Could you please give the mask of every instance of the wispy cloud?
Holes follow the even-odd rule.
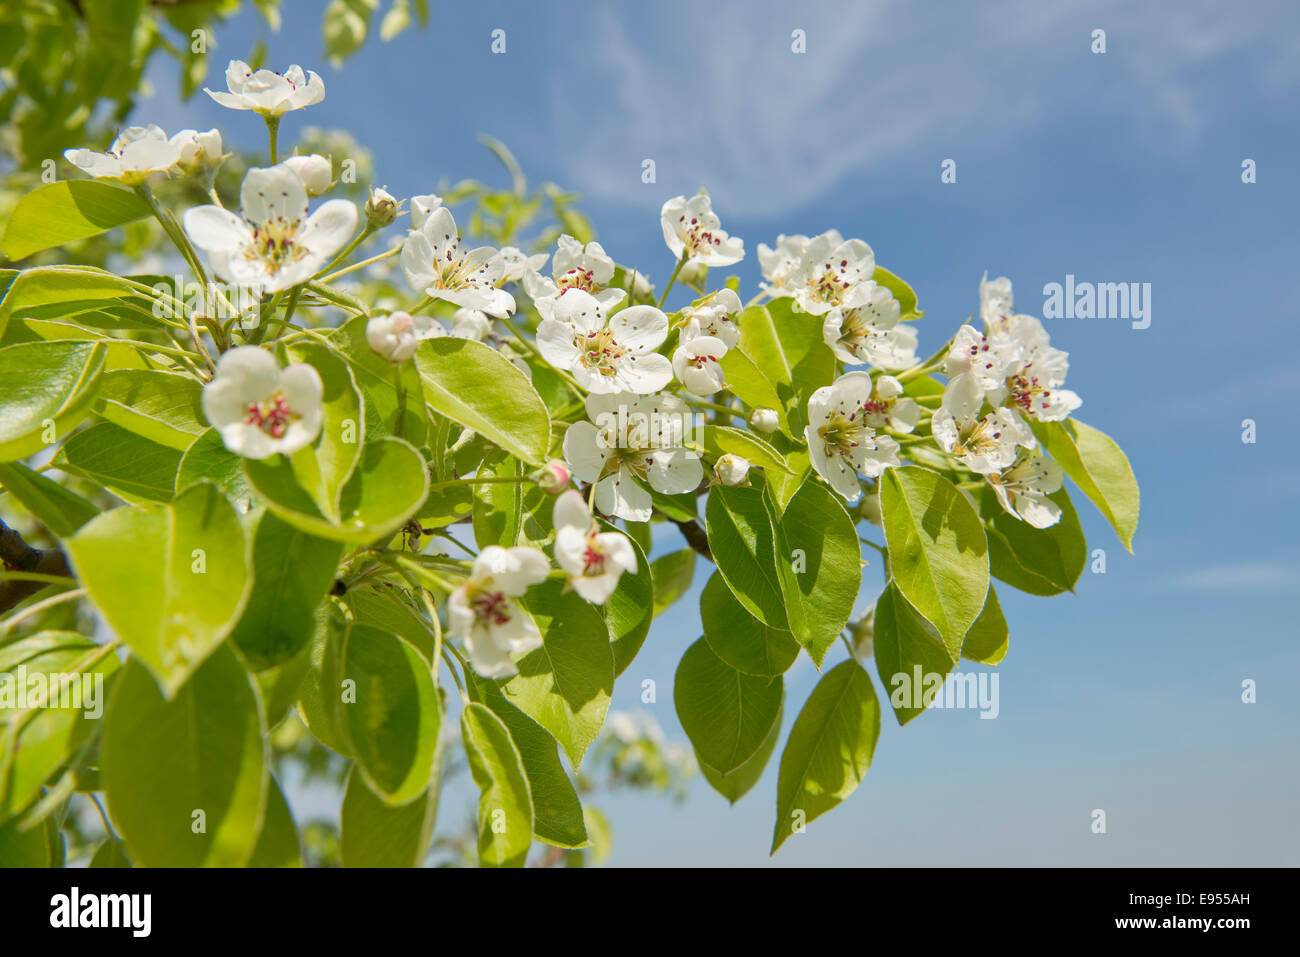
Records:
[[[1248,90],[1290,90],[1300,78],[1295,32],[1277,20],[1296,20],[1283,4],[1264,1],[1245,8],[1196,0],[1145,4],[1019,0],[987,5],[843,2],[689,4],[683,1],[649,10],[624,7],[602,13],[596,23],[593,53],[574,65],[601,107],[575,110],[570,82],[552,89],[551,118],[563,141],[571,144],[572,178],[598,199],[630,205],[646,205],[665,194],[707,185],[734,214],[771,215],[826,197],[853,173],[882,172],[924,153],[937,171],[947,148],[985,149],[1038,124],[1063,122],[1060,105],[1113,120],[1144,145],[1176,150],[1196,141],[1210,116],[1234,106],[1221,81],[1226,66]],[[1088,46],[1092,28],[1107,30],[1108,59],[1091,62]],[[642,189],[639,176],[643,158],[656,160],[659,190]],[[807,54],[791,53],[791,30],[807,31]],[[665,36],[664,23],[691,23],[692,29]]]
[[[1300,583],[1300,565],[1277,562],[1261,561],[1216,565],[1197,570],[1186,571],[1167,578],[1167,585],[1179,589],[1234,591],[1292,587]]]

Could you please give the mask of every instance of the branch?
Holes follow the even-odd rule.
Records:
[[[712,563],[713,560],[707,534],[695,521],[683,521],[673,520],[682,533],[690,547]]]
[[[65,556],[59,548],[41,549],[28,545],[19,534],[0,520],[0,563],[6,570],[62,576],[70,575],[71,571]],[[9,609],[47,586],[44,582],[15,580],[0,583],[0,613]]]

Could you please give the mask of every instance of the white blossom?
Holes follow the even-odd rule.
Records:
[[[503,281],[522,282],[528,273],[537,272],[546,262],[549,256],[544,253],[529,256],[516,247],[512,246],[505,246],[497,254],[501,264]]]
[[[366,333],[367,342],[376,353],[393,363],[400,363],[412,357],[424,339],[437,338],[447,334],[440,324],[428,317],[398,311],[387,315],[373,317],[367,322]]]
[[[242,216],[214,204],[192,208],[183,217],[184,229],[194,244],[208,253],[215,273],[227,281],[266,292],[276,292],[307,281],[337,254],[354,234],[358,213],[352,202],[340,199],[326,202],[308,217],[308,196],[299,176],[283,164],[274,167],[249,169],[241,188]]]
[[[691,414],[683,401],[672,395],[641,396],[626,394],[591,394],[585,402],[590,421],[576,422],[567,429],[563,442],[564,457],[579,480],[595,484],[595,507],[602,513],[640,522],[648,521],[652,513],[652,496],[642,483],[665,495],[672,495],[695,491],[703,478],[703,468],[696,453],[681,445]]]
[[[661,210],[661,224],[665,241],[674,256],[680,258],[685,254],[687,263],[710,267],[731,265],[744,258],[743,240],[730,236],[720,228],[720,221],[711,208],[711,201],[707,193],[702,191],[688,200],[684,195],[666,201]]]
[[[1063,471],[1058,463],[1036,451],[1023,456],[1008,469],[988,474],[987,480],[994,490],[1000,503],[1005,510],[1037,528],[1047,528],[1059,522],[1062,509],[1048,497],[1063,485]]]
[[[857,239],[842,240],[833,230],[810,240],[799,261],[787,277],[787,286],[801,309],[816,315],[823,315],[835,308],[848,309],[868,304],[875,294],[876,285],[872,279],[875,268],[874,254],[869,244]]]
[[[189,129],[182,130],[173,135],[169,141],[179,150],[177,165],[184,173],[193,174],[214,169],[225,159],[220,131],[214,128],[205,132]]]
[[[636,573],[638,563],[635,550],[626,536],[618,532],[602,532],[593,521],[583,497],[578,491],[570,489],[558,497],[553,510],[553,521],[556,531],[554,550],[556,562],[568,575],[570,584],[583,598],[597,604],[606,603],[624,572]]]
[[[904,369],[916,364],[917,333],[913,327],[901,321],[901,306],[886,287],[874,283],[868,288],[866,301],[857,306],[832,308],[826,315],[823,327],[823,338],[841,361],[851,365],[866,363],[885,369]]]
[[[543,320],[553,316],[557,302],[570,290],[585,292],[597,299],[606,314],[626,297],[627,291],[609,286],[615,275],[615,263],[595,240],[583,245],[571,236],[563,235],[557,240],[557,247],[552,260],[552,276],[548,278],[540,273],[541,265],[524,273],[523,284]]]
[[[714,475],[718,482],[726,486],[738,486],[746,483],[751,465],[747,459],[733,453],[726,453],[718,458],[714,467]]]
[[[748,420],[750,427],[761,433],[768,434],[776,431],[779,427],[780,419],[776,410],[765,407],[759,407],[752,410]]]
[[[607,320],[600,302],[587,292],[575,288],[568,290],[555,301],[551,317],[542,320],[537,329],[536,342],[542,357],[553,366],[572,372],[580,385],[592,393],[613,393],[628,392],[646,395],[662,389],[671,380],[673,372],[670,361],[655,351],[667,338],[668,320],[664,313],[653,306],[641,305],[626,307]]]
[[[762,243],[757,246],[757,253],[762,274],[766,281],[760,285],[768,295],[775,298],[790,295],[789,279],[802,261],[803,254],[810,241],[809,237],[802,235],[787,236],[783,234],[778,236],[775,249]],[[835,237],[836,243],[842,241],[837,232],[832,231],[826,235]]]
[[[420,229],[434,212],[443,205],[441,197],[435,194],[412,196],[409,203],[410,211],[410,229],[415,230]]]
[[[205,417],[219,433],[227,449],[247,458],[263,459],[278,452],[288,455],[312,443],[321,429],[323,418],[322,398],[323,388],[319,373],[309,364],[294,364],[281,369],[270,353],[254,346],[240,346],[227,351],[219,358],[214,378],[202,389],[201,402]]]
[[[492,327],[492,319],[481,310],[464,307],[460,307],[453,313],[451,335],[454,337],[482,341],[490,334]]]
[[[296,65],[291,65],[283,74],[267,69],[252,70],[247,63],[233,59],[228,65],[225,76],[229,93],[203,89],[218,104],[236,110],[251,110],[268,117],[278,117],[287,112],[307,107],[323,100],[325,93],[323,81],[315,72],[307,71]]]
[[[691,339],[683,339],[682,344],[675,350],[672,362],[673,372],[689,392],[701,397],[711,395],[725,387],[725,379],[720,362],[728,350],[726,344],[719,338],[702,335]]]
[[[467,251],[461,247],[459,233],[451,211],[439,206],[420,227],[408,233],[400,256],[401,266],[411,287],[431,297],[448,301],[457,305],[480,310],[495,317],[509,316],[515,309],[514,297],[496,286],[501,278],[501,264],[496,258],[496,249],[486,246]]]
[[[805,432],[813,468],[845,499],[853,503],[861,496],[861,486],[857,476],[879,477],[885,467],[898,466],[898,443],[891,437],[878,435],[867,419],[873,406],[873,384],[869,374],[860,370],[843,374],[831,385],[815,390],[808,402],[808,425]]]
[[[471,664],[477,673],[488,678],[506,678],[519,673],[512,655],[523,655],[541,646],[542,638],[534,620],[512,600],[523,595],[529,586],[545,581],[551,566],[544,553],[532,547],[505,548],[490,544],[482,550],[475,560],[468,580],[451,594],[448,600],[448,637],[465,641]]]
[[[1007,468],[1016,460],[1018,445],[1032,450],[1036,444],[1032,431],[1016,413],[1004,406],[981,415],[985,394],[973,375],[965,372],[953,378],[946,387],[940,408],[935,412],[932,422],[932,434],[943,450],[960,458],[967,468],[983,475]]]
[[[1061,421],[1082,405],[1080,397],[1072,391],[1062,388],[1068,371],[1068,353],[1050,346],[1048,335],[1039,320],[1029,315],[1015,315],[1005,321],[1005,337],[1015,345],[1011,352],[1016,358],[1004,369],[1005,378],[988,389],[990,403],[1009,405],[1031,419],[1043,421]]]
[[[152,176],[166,173],[181,160],[181,149],[178,143],[169,140],[163,130],[154,124],[143,127],[138,126],[126,128],[116,138],[107,152],[101,153],[82,148],[65,150],[63,155],[72,164],[95,178],[116,180],[128,186],[136,186],[145,182]]]
[[[700,303],[684,311],[685,325],[678,339],[683,343],[706,335],[721,340],[728,349],[734,348],[739,341],[740,333],[737,321],[743,309],[739,296],[730,288],[722,288]]]

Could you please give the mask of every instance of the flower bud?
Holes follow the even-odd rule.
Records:
[[[396,219],[400,208],[400,203],[384,189],[372,187],[365,208],[365,213],[369,227],[377,229],[388,226]]]
[[[564,462],[557,460],[552,460],[540,469],[530,475],[531,479],[536,482],[541,489],[548,494],[557,495],[568,489],[571,481],[571,473],[568,467]]]
[[[479,310],[465,307],[461,307],[456,310],[452,317],[452,333],[453,337],[483,341],[492,330],[492,320],[483,312]]]
[[[410,229],[420,229],[430,215],[442,205],[442,198],[435,194],[419,195],[410,198]]]
[[[865,520],[877,526],[882,526],[882,515],[878,490],[871,490],[864,494],[858,507],[858,520]]]
[[[376,353],[390,362],[399,363],[412,357],[422,340],[445,335],[445,328],[424,316],[413,316],[405,312],[398,311],[388,315],[372,317],[366,325],[366,341]]]
[[[850,623],[849,628],[852,638],[855,656],[861,659],[870,658],[873,654],[874,620],[874,603],[859,619]]]
[[[222,138],[219,130],[214,128],[204,133],[190,129],[181,130],[171,138],[171,144],[179,149],[180,155],[176,165],[184,172],[191,175],[217,168],[224,159]]]
[[[779,426],[779,418],[777,412],[771,408],[762,407],[753,409],[749,418],[749,425],[755,430],[762,433],[773,433]]]
[[[288,156],[282,163],[294,171],[302,181],[309,197],[319,197],[332,187],[332,165],[329,159],[318,154]]]
[[[714,470],[717,480],[722,484],[728,486],[738,486],[746,483],[750,464],[745,458],[734,454],[728,453],[720,457],[716,462]]]

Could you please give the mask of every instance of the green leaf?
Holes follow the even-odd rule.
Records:
[[[561,744],[575,768],[580,767],[583,756],[602,726],[613,691],[613,655],[605,622],[595,608],[571,591],[566,593],[561,581],[552,579],[529,589],[524,602],[543,636],[543,646],[523,656],[518,662],[519,673],[501,687],[507,699],[549,732]]]
[[[294,345],[287,350],[292,362],[312,365],[320,376],[323,386],[323,419],[320,435],[311,447],[301,449],[291,456],[292,469],[298,483],[311,497],[318,511],[332,522],[338,522],[341,495],[360,458],[365,437],[360,394],[346,362],[322,344],[309,342]]]
[[[287,522],[313,535],[356,544],[367,544],[395,533],[417,513],[428,493],[429,480],[424,460],[416,450],[403,440],[387,437],[366,443],[356,470],[342,491],[338,521],[334,522],[322,515],[311,498],[298,483],[291,466],[283,456],[244,461],[245,473],[252,488],[267,500],[268,506]]]
[[[510,547],[517,545],[539,546],[554,533],[552,515],[555,499],[535,483],[526,482],[483,483],[474,489],[473,526],[475,540],[480,548],[492,544]],[[530,470],[515,457],[507,457],[498,463],[481,467],[476,474],[483,477],[522,478]]]
[[[129,503],[167,502],[173,498],[182,456],[176,449],[152,441],[110,422],[101,422],[73,434],[51,460],[54,466],[97,483]]]
[[[781,759],[777,790],[777,817],[771,851],[772,855],[797,829],[837,806],[855,790],[870,766],[880,729],[880,706],[868,674],[855,660],[846,660],[822,677],[809,697],[792,728]]]
[[[921,713],[932,701],[935,688],[942,689],[941,681],[955,666],[957,659],[938,631],[898,590],[895,583],[890,582],[876,604],[873,625],[873,645],[875,661],[882,683],[890,694],[890,702],[901,726]]]
[[[785,673],[796,659],[801,647],[789,631],[769,627],[751,616],[735,597],[719,574],[714,573],[704,587],[700,600],[700,613],[705,640],[715,655],[730,667],[746,675],[773,677]]]
[[[819,668],[829,650],[851,616],[861,583],[861,551],[855,524],[836,495],[819,482],[807,481],[788,503],[783,515],[773,518],[776,541],[776,567],[780,577],[790,631]]]
[[[97,644],[73,632],[42,632],[6,646],[7,658],[22,658],[11,666],[0,664],[0,748],[0,821],[19,813],[41,795],[42,786],[71,759],[94,730],[106,704],[106,692],[120,662],[112,655],[102,655]],[[65,685],[50,684],[53,675],[77,676]],[[39,687],[32,687],[32,679],[39,676]],[[43,702],[34,696],[49,694]]]
[[[202,388],[198,382],[188,376],[153,370],[120,370],[107,372],[101,377],[95,410],[106,419],[129,431],[162,445],[182,451],[186,450],[206,428],[200,405]]]
[[[478,848],[480,865],[490,867],[521,867],[525,865],[533,830],[532,799],[522,760],[503,722],[482,704],[471,703],[463,710],[461,719],[462,735],[473,779],[480,790],[478,813]]]
[[[430,625],[399,597],[400,593],[389,586],[383,586],[381,590],[371,590],[366,588],[350,589],[344,599],[352,612],[357,623],[370,625],[403,638],[415,647],[431,665],[434,652],[434,635]]]
[[[94,236],[113,228],[152,215],[149,206],[132,191],[94,180],[72,180],[53,183],[41,186],[22,197],[11,214],[0,243],[6,257],[12,261],[20,260],[36,252],[76,240]]]
[[[725,777],[740,768],[759,751],[777,719],[782,704],[783,677],[768,678],[742,674],[727,664],[712,651],[705,639],[699,639],[683,654],[674,680],[674,703],[679,720],[701,761]]]
[[[24,830],[20,829],[18,817],[0,824],[0,861],[8,868],[45,868],[51,866],[51,856],[47,828],[54,823],[47,820],[47,827],[40,827]]]
[[[29,456],[66,436],[89,411],[104,364],[104,348],[86,341],[23,342],[0,349],[0,381],[5,384],[0,394],[0,461],[11,461]]]
[[[799,490],[811,471],[810,457],[806,447],[788,453],[787,460],[792,470],[792,474],[777,472],[771,472],[766,475],[766,487],[771,503],[775,508],[774,514],[779,515],[783,514],[790,501]]]
[[[923,311],[917,311],[917,297],[911,286],[896,275],[880,266],[876,266],[872,279],[878,284],[887,288],[900,305],[901,318],[905,320],[912,318],[919,318],[924,315]]]
[[[66,489],[58,483],[20,463],[0,463],[0,484],[53,534],[60,538],[68,537],[101,511],[92,502]]]
[[[296,825],[279,783],[271,776],[267,789],[267,802],[261,831],[248,866],[254,868],[299,868],[303,866],[301,848]]]
[[[389,804],[399,805],[411,802],[424,793],[431,781],[440,724],[440,704],[430,666],[413,645],[396,636],[366,625],[353,626],[347,640],[343,669],[345,681],[354,683],[355,699],[343,698],[342,719],[357,765],[369,786]]]
[[[226,448],[219,432],[213,428],[208,428],[193,441],[183,454],[175,476],[175,490],[179,492],[198,481],[206,479],[218,485],[243,511],[247,511],[253,492],[243,469],[243,458]]]
[[[83,266],[48,266],[17,272],[0,302],[0,336],[11,317],[45,319],[76,316],[85,324],[94,324],[104,328],[162,328],[164,323],[154,316],[154,301],[121,277],[101,269]]]
[[[1087,563],[1088,553],[1086,539],[1067,491],[1063,488],[1049,497],[1063,510],[1058,524],[1042,529],[1036,528],[1003,510],[991,488],[982,490],[977,498],[985,522],[989,548],[990,570],[993,576],[1030,594],[1049,596],[1073,590]]]
[[[171,700],[164,698],[139,659],[131,659],[121,672],[105,718],[101,757],[103,778],[110,814],[133,859],[145,867],[246,866],[255,850],[267,799],[267,756],[256,688],[230,648],[224,646],[211,655]]]
[[[478,433],[527,464],[540,465],[546,458],[551,439],[550,418],[544,403],[523,373],[493,349],[481,343],[453,337],[445,337],[423,341],[414,358],[422,380],[425,399],[433,410]]]
[[[714,559],[723,578],[746,610],[766,625],[783,629],[788,627],[775,550],[775,536],[761,492],[757,488],[714,486],[709,493],[706,508],[706,528]]]
[[[438,790],[434,785],[420,798],[398,807],[387,804],[368,787],[363,777],[354,767],[348,778],[341,811],[340,847],[343,866],[351,868],[412,868],[420,866],[424,861],[435,826],[438,803]]]
[[[1118,445],[1108,435],[1078,420],[1071,419],[1061,422],[1033,422],[1035,435],[1048,453],[1060,464],[1065,472],[1107,518],[1128,551],[1132,553],[1132,541],[1138,525],[1140,506],[1139,489],[1128,459]]]
[[[381,21],[380,36],[382,41],[387,42],[407,29],[411,22],[411,13],[409,0],[394,0]]]
[[[891,574],[903,595],[938,629],[954,659],[959,655],[962,639],[981,612],[988,589],[988,547],[982,524],[974,508],[953,484],[935,472],[914,465],[886,470],[880,481],[880,500]]]
[[[588,840],[583,817],[583,810],[576,791],[560,761],[557,743],[544,729],[507,700],[495,682],[471,678],[468,683],[471,699],[488,707],[505,725],[518,752],[528,781],[533,806],[534,834],[538,839],[559,847],[574,848],[585,846]]]
[[[169,699],[231,630],[243,609],[250,585],[248,549],[238,515],[219,489],[207,482],[194,485],[169,504],[121,508],[102,513],[64,543],[78,578],[111,627],[160,680]]]
[[[780,430],[788,436],[794,436],[785,408],[785,404],[776,387],[754,360],[738,349],[730,349],[719,362],[729,390],[751,408],[770,408],[777,412]]]
[[[653,617],[657,617],[685,594],[691,586],[694,575],[696,552],[689,547],[660,557],[651,563],[650,569],[653,586]]]
[[[743,457],[753,465],[765,469],[776,470],[788,474],[792,471],[781,454],[767,442],[752,433],[735,428],[713,425],[705,425],[702,430],[702,441],[705,452],[715,459],[725,454],[733,454]]]
[[[778,709],[777,716],[767,736],[756,753],[743,765],[730,774],[724,777],[706,763],[699,761],[700,769],[704,777],[711,787],[728,800],[732,806],[757,784],[770,760],[780,736],[782,721],[783,709]]]
[[[325,44],[325,53],[336,68],[346,59],[356,53],[364,43],[368,32],[371,16],[378,5],[378,0],[330,0],[323,19],[323,29]]]
[[[124,846],[119,842],[110,838],[101,843],[94,853],[88,865],[92,869],[107,869],[128,868],[132,866]]]
[[[309,652],[309,665],[299,690],[298,711],[309,730],[322,744],[340,755],[349,756],[351,751],[343,724],[343,657],[351,623],[341,602],[328,601],[317,610],[315,632]]]
[[[366,339],[365,331],[368,320],[365,316],[356,316],[328,334],[329,341],[346,358],[356,383],[365,393],[367,415],[373,412],[378,415],[383,434],[397,434],[396,423],[398,404],[394,366],[371,349]],[[418,400],[422,393],[421,379],[413,363],[405,362],[396,367],[407,398],[404,407],[404,436],[418,447],[428,439],[428,421],[424,404]]]
[[[962,657],[985,664],[998,665],[1004,658],[1009,648],[1009,629],[994,588],[990,585],[987,599],[983,611],[965,637],[962,648]]]
[[[312,536],[283,521],[273,512],[265,511],[258,520],[252,547],[253,584],[246,607],[231,636],[255,671],[272,667],[294,657],[310,642],[315,629],[315,611],[333,584],[337,567],[344,551],[341,543]]]
[[[643,547],[634,535],[628,534],[637,556],[637,569],[636,573],[624,572],[604,608],[604,612],[614,658],[614,677],[623,673],[638,653],[651,627],[654,612],[652,572]],[[602,521],[602,531],[617,531],[616,526]],[[629,523],[629,528],[642,525],[648,523]]]

